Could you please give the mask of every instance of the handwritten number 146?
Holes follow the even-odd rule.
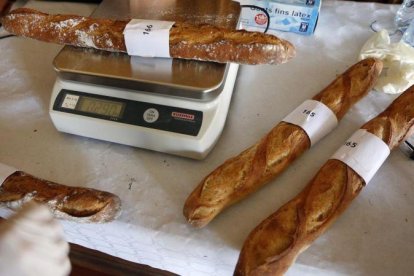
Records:
[[[147,25],[145,29],[143,30],[146,30],[142,33],[145,35],[149,35],[152,30],[153,26],[154,25]]]

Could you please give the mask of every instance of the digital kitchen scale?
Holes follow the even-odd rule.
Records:
[[[53,61],[57,72],[57,79],[52,92],[50,107],[50,116],[55,126],[59,131],[132,146],[198,159],[204,158],[217,142],[225,123],[239,65],[233,63],[223,64],[180,59],[131,57],[125,54],[108,52],[65,46]],[[240,4],[229,0],[157,0],[133,0],[127,1],[103,0],[91,17],[122,19],[138,18],[177,21],[189,21],[195,24],[206,23],[232,29],[237,29],[240,12]]]

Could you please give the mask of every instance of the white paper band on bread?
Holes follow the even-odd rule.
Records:
[[[310,139],[312,146],[329,133],[339,124],[337,118],[332,110],[324,104],[318,101],[314,100],[307,100],[303,103],[287,116],[282,120],[284,121],[298,126],[302,128]]]
[[[390,150],[387,144],[375,135],[363,129],[359,129],[347,140],[343,146],[341,146],[331,158],[339,160],[343,162],[354,170],[357,174],[363,178],[366,184],[369,182],[386,159],[390,155]]]
[[[142,19],[132,19],[126,26],[123,33],[128,55],[147,57],[170,57],[169,44],[169,32],[174,23],[170,21],[144,20]]]
[[[0,163],[0,187],[6,179],[12,174],[17,171],[18,171],[17,169],[4,164]]]

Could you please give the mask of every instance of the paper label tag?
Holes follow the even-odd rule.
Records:
[[[0,163],[0,187],[6,179],[12,174],[17,171],[19,171],[15,168],[11,167],[4,164]]]
[[[302,128],[306,133],[310,139],[312,146],[329,133],[338,125],[338,121],[333,111],[324,104],[318,101],[314,100],[307,100],[303,103],[287,116],[282,121],[297,125]]]
[[[147,57],[170,57],[169,44],[169,32],[174,23],[170,21],[144,20],[142,19],[132,19],[126,26],[123,33],[128,55]]]
[[[354,170],[357,174],[363,178],[366,184],[370,181],[380,167],[384,162],[390,153],[388,145],[375,135],[363,129],[359,129],[347,140],[343,146],[341,146],[331,158],[339,160],[343,162]]]

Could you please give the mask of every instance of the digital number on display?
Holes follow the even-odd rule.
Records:
[[[118,118],[121,117],[123,109],[124,109],[124,105],[123,103],[105,100],[98,99],[84,96],[80,98],[80,100],[76,109],[80,111],[90,113],[108,116],[110,117],[114,117]]]

